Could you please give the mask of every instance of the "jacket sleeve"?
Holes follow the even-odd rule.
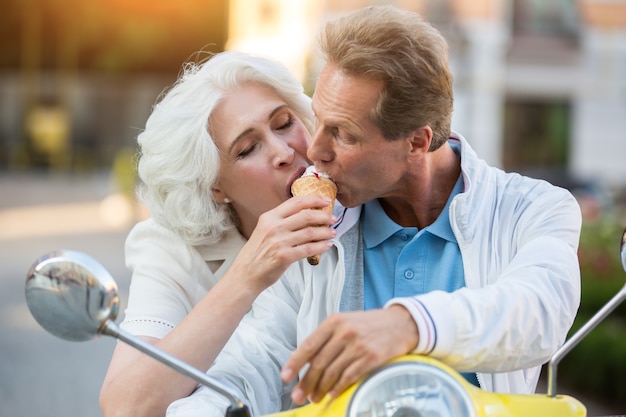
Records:
[[[578,204],[569,192],[556,187],[537,186],[528,190],[524,198],[508,198],[495,202],[492,210],[483,210],[491,215],[479,217],[481,232],[471,241],[459,241],[464,260],[467,287],[449,293],[438,291],[405,299],[395,299],[390,302],[405,305],[412,314],[420,331],[419,353],[429,354],[445,361],[460,371],[503,372],[536,366],[546,362],[556,349],[563,343],[572,324],[580,302],[580,273],[577,254],[581,223],[581,216]]]
[[[288,384],[281,383],[280,372],[281,368],[295,348],[297,339],[296,324],[300,304],[301,292],[294,290],[292,278],[302,280],[302,273],[297,277],[289,275],[289,271],[275,284],[260,295],[210,369],[207,374],[248,406],[252,415],[262,415],[282,410],[291,406],[290,394],[295,382]],[[201,387],[188,397],[176,401],[169,406],[167,417],[195,416],[212,417],[223,417],[229,402],[219,394],[205,387]],[[300,266],[296,263],[289,268],[297,270]]]

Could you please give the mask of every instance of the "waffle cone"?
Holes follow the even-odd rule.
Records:
[[[328,197],[331,201],[329,205],[321,209],[331,214],[332,213],[337,192],[336,184],[331,180],[327,178],[314,176],[306,176],[297,179],[292,185],[291,189],[293,196],[312,195],[319,195]],[[315,265],[319,264],[321,257],[320,253],[306,258],[310,265]]]
[[[329,205],[322,209],[326,211],[331,215],[334,207],[334,201],[336,196],[337,190],[335,183],[331,180],[326,178],[311,176],[298,178],[292,185],[291,189],[293,196],[314,195],[319,195],[328,197],[331,201]]]

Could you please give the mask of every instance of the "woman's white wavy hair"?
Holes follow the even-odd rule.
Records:
[[[138,174],[141,182],[138,188],[138,196],[149,208],[155,221],[178,234],[184,241],[191,245],[215,243],[236,224],[235,214],[228,205],[215,202],[211,190],[217,180],[220,167],[220,156],[209,128],[209,118],[226,93],[245,83],[259,83],[273,89],[287,104],[301,120],[309,132],[313,133],[313,117],[309,98],[297,78],[282,64],[267,59],[233,51],[228,51],[214,55],[203,63],[186,63],[178,79],[154,107],[147,121],[145,130],[138,136],[139,153]]]

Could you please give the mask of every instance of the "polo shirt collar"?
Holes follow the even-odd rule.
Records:
[[[377,199],[365,203],[363,208],[362,217],[363,236],[365,247],[370,249],[380,244],[397,232],[402,230],[413,231],[419,231],[414,227],[404,228],[393,221],[387,215]],[[456,239],[452,230],[449,217],[449,210],[451,202],[456,195],[462,192],[463,182],[462,175],[460,175],[443,209],[437,219],[423,230],[424,231],[448,241],[456,243]]]

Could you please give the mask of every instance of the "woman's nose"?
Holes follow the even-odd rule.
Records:
[[[275,167],[279,167],[293,163],[295,156],[295,151],[287,142],[283,140],[277,139],[273,146],[274,150],[273,159],[273,164]]]

